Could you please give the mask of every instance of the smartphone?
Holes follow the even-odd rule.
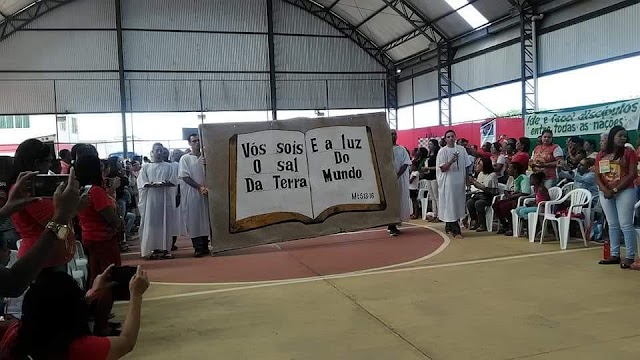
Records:
[[[62,183],[66,184],[68,181],[68,175],[38,175],[32,179],[30,183],[27,184],[27,189],[29,190],[33,197],[52,197],[56,190],[58,186]]]
[[[117,301],[125,301],[130,300],[129,283],[131,279],[137,272],[137,268],[132,266],[114,266],[111,271],[111,280],[117,284],[112,288],[113,299]]]
[[[87,185],[83,187],[82,187],[80,191],[80,197],[83,197],[88,195],[90,190],[91,190],[92,186],[93,185]]]

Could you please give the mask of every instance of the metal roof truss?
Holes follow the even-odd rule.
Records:
[[[2,16],[6,19],[0,24],[0,42],[23,28],[36,19],[57,8],[75,0],[39,0],[25,8],[12,15],[7,14]]]
[[[302,9],[310,13],[326,22],[353,41],[362,49],[375,59],[376,61],[389,70],[395,69],[394,61],[378,46],[359,31],[358,27],[350,24],[331,11],[331,9],[338,1],[327,7],[324,7],[314,2],[307,0],[283,0],[284,2]]]

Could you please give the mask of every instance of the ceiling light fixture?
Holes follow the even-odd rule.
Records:
[[[488,21],[473,5],[468,3],[468,0],[444,0],[453,10],[457,10],[457,13],[474,29],[479,27],[488,23]]]

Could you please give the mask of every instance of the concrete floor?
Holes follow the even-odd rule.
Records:
[[[583,248],[580,243],[570,244],[570,250],[560,251],[557,242],[530,244],[525,240],[473,233],[463,240],[452,240],[443,252],[425,261],[393,269],[352,275],[263,284],[200,286],[152,285],[143,304],[143,322],[136,350],[127,358],[136,359],[484,359],[634,359],[640,357],[640,273],[596,265],[601,253],[601,247]],[[122,315],[127,305],[116,305],[116,314]]]

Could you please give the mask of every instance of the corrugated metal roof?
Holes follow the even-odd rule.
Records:
[[[416,54],[435,48],[436,43],[444,42],[475,29],[461,16],[461,11],[475,9],[490,22],[512,14],[513,0],[467,0],[452,2],[448,0],[280,0],[289,4],[304,3],[314,5],[314,15],[318,16],[318,7],[326,13],[341,19],[380,49],[396,64]],[[266,31],[266,23],[264,1],[243,0],[238,3],[209,1],[187,0],[178,2],[169,0],[139,0],[147,5],[148,16],[136,17],[149,19],[150,25],[159,22],[167,28],[177,24],[186,29],[188,24],[199,23],[190,20],[199,16],[199,6],[207,6],[216,11],[228,13],[230,18],[245,17],[249,14],[252,21],[231,21],[227,24],[221,23],[215,25],[215,30],[229,31]],[[28,7],[37,5],[48,0],[0,0],[0,25],[5,18],[13,16]],[[125,0],[123,14],[125,26],[127,22],[127,7],[129,2]],[[461,8],[455,9],[449,4],[462,4]],[[295,14],[292,12],[279,10],[283,14]],[[245,24],[239,29],[232,24]],[[539,0],[526,0],[531,4]]]

